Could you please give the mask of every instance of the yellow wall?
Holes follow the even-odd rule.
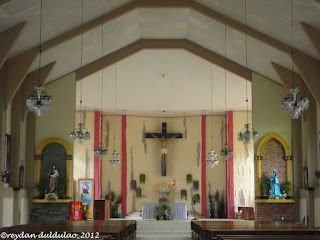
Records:
[[[131,158],[133,158],[133,179],[137,180],[137,185],[142,188],[142,194],[147,194],[147,202],[158,202],[160,197],[158,191],[160,183],[165,183],[169,184],[170,193],[168,196],[168,202],[180,202],[180,190],[183,189],[187,190],[187,197],[186,201],[188,209],[191,210],[191,201],[190,192],[191,184],[187,185],[186,180],[186,175],[190,173],[194,180],[199,180],[199,190],[196,192],[201,195],[201,156],[199,158],[199,165],[198,167],[197,153],[198,143],[201,143],[201,117],[188,117],[184,126],[184,118],[159,118],[137,117],[128,117],[127,122],[127,142],[128,164],[128,187],[130,187],[131,173]],[[167,132],[183,133],[183,139],[174,139],[169,142],[168,149],[167,176],[161,176],[160,144],[156,139],[146,138],[147,152],[144,151],[144,144],[142,138],[144,125],[146,132],[161,132],[161,122],[167,122]],[[136,193],[132,190],[128,189],[128,197],[127,201],[129,214],[132,210],[134,205],[137,212],[141,209],[143,199],[136,199],[135,203],[132,196]],[[139,177],[142,172],[146,175],[146,184],[139,184]],[[200,213],[201,205],[196,204],[196,211]],[[185,138],[185,125],[187,129],[187,138]],[[176,181],[176,185],[170,184],[174,180]]]
[[[103,171],[102,180],[102,198],[110,191],[114,191],[117,195],[121,195],[121,164],[116,166],[111,165],[109,162],[112,153],[114,149],[120,154],[120,159],[122,159],[121,152],[122,144],[121,146],[122,138],[122,116],[103,116],[103,147],[108,149],[108,153],[107,156],[103,157],[102,164],[102,173]],[[107,126],[109,126],[109,131],[107,131]],[[107,142],[108,138],[108,146],[106,146]],[[116,129],[113,129],[115,125]],[[129,160],[129,153],[128,158]]]
[[[75,106],[76,92],[75,73],[72,73],[49,84],[45,89],[50,97],[52,95],[52,103],[51,107],[49,111],[44,113],[41,117],[36,117],[36,146],[38,146],[41,142],[47,138],[52,137],[56,137],[61,138],[67,142],[73,151],[73,142],[71,138],[70,139],[70,134],[74,127],[75,123]]]
[[[94,111],[86,111],[81,114],[82,123],[84,123],[84,127],[88,130],[91,135],[90,141],[84,141],[81,146],[76,140],[74,143],[74,156],[73,177],[77,183],[78,178],[93,178],[93,164],[94,158],[93,160],[94,140]],[[78,128],[78,124],[80,121],[80,114],[77,110],[76,116],[76,120],[74,123],[74,128]]]
[[[132,179],[137,181],[137,186],[142,188],[142,194],[147,194],[146,202],[158,202],[160,197],[158,190],[161,183],[169,183],[170,193],[168,197],[169,202],[180,202],[180,190],[187,189],[187,197],[186,201],[189,212],[191,208],[191,192],[192,184],[186,184],[186,175],[190,173],[194,180],[199,181],[199,190],[192,192],[201,194],[201,116],[169,118],[127,116],[127,187],[127,212],[140,211],[144,198],[137,199],[135,190],[130,189],[130,183]],[[253,143],[248,148],[248,157],[246,153],[246,149],[242,142],[238,143],[236,137],[237,133],[246,121],[246,113],[240,112],[234,112],[235,156],[235,192],[236,204],[240,204],[240,194],[239,189],[243,190],[248,205],[253,206],[254,197],[253,192]],[[207,194],[213,194],[217,189],[221,192],[225,191],[226,167],[225,161],[219,154],[224,142],[224,116],[208,116],[206,124],[207,152],[211,149],[211,131],[212,129],[213,148],[218,154],[219,164],[213,168],[207,167]],[[103,116],[103,146],[109,150],[108,155],[103,158],[102,197],[111,190],[117,194],[121,194],[121,166],[112,167],[109,163],[110,155],[113,149],[114,123],[113,116]],[[86,127],[92,135],[90,140],[80,145],[75,142],[74,165],[74,179],[83,178],[93,178],[93,153],[94,131],[94,111],[86,111],[85,120]],[[161,132],[161,122],[167,122],[167,132],[183,133],[183,139],[174,139],[169,142],[168,147],[167,176],[161,176],[160,144],[156,139],[143,137],[148,132]],[[121,116],[116,116],[115,120],[116,126],[115,136],[116,142],[116,151],[121,153]],[[143,172],[146,176],[146,184],[140,184],[140,176]],[[201,204],[196,204],[196,212],[201,213]],[[176,186],[171,184],[172,180],[176,180]],[[77,123],[79,120],[79,113],[77,113]]]
[[[286,140],[289,146],[291,151],[292,141],[291,142],[292,134],[292,129],[291,116],[288,114],[282,112],[281,107],[281,102],[286,95],[288,94],[284,87],[257,74],[253,72],[252,79],[252,99],[255,99],[252,103],[252,111],[253,127],[259,132],[259,136],[255,141],[255,152],[260,141],[264,136],[270,133],[276,133]]]
[[[244,124],[247,123],[247,113],[239,111],[240,112],[234,112],[233,117],[233,124],[234,139],[233,137],[234,145],[234,185],[235,201],[235,205],[240,205],[240,194],[242,189],[244,196],[245,200],[245,204],[248,206],[255,207],[254,199],[255,200],[254,188],[255,190],[254,181],[254,164],[253,141],[247,145],[237,139],[239,132],[244,128]],[[249,112],[248,117],[250,126],[252,127],[252,114]]]
[[[206,125],[206,153],[208,153],[212,148],[218,155],[219,164],[212,168],[208,166],[206,169],[207,183],[207,194],[213,194],[216,192],[217,188],[221,194],[223,190],[225,196],[226,178],[226,162],[220,154],[220,149],[224,148],[225,122],[225,116],[207,116]],[[211,119],[212,121],[212,146],[211,143]]]

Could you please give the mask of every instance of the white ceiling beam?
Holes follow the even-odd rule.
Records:
[[[4,104],[6,109],[10,101],[11,101],[22,84],[28,72],[39,53],[38,48],[33,48],[8,60],[5,63],[1,69],[0,80],[1,85],[4,86],[5,91],[4,93],[5,97]]]
[[[204,59],[216,65],[226,69],[231,72],[249,81],[252,81],[252,70],[247,68],[205,48],[202,47],[188,40],[184,39],[141,39],[121,49],[107,55],[84,66],[76,70],[76,82],[95,73],[130,56],[142,50],[147,49],[183,49],[192,53],[199,57]]]
[[[0,40],[1,44],[0,51],[0,70],[2,66],[7,58],[9,53],[17,39],[20,35],[27,22],[25,21],[23,22],[18,24],[12,27],[1,32],[0,33]]]
[[[320,54],[320,30],[304,22],[300,22],[300,24],[305,33],[314,47],[318,52],[319,56]]]
[[[0,6],[11,1],[12,0],[0,0]]]

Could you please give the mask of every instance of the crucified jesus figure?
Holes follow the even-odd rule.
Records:
[[[174,138],[176,137],[176,135],[170,138],[166,138],[163,136],[160,138],[156,137],[153,133],[152,135],[153,137],[158,140],[161,144],[161,154],[162,172],[162,176],[166,176],[166,165],[168,150],[168,142]]]

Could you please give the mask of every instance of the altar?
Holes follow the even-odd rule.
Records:
[[[186,220],[187,218],[187,207],[185,203],[168,203],[172,209],[172,219],[177,220]],[[160,203],[143,203],[142,208],[142,219],[156,219],[156,217],[155,208],[160,206]]]

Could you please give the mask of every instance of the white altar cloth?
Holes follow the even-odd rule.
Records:
[[[179,219],[186,220],[187,218],[187,208],[185,203],[168,203],[172,209],[172,213],[171,214],[173,219]],[[161,203],[143,203],[142,208],[142,219],[156,219],[155,208],[161,205],[159,204]]]

